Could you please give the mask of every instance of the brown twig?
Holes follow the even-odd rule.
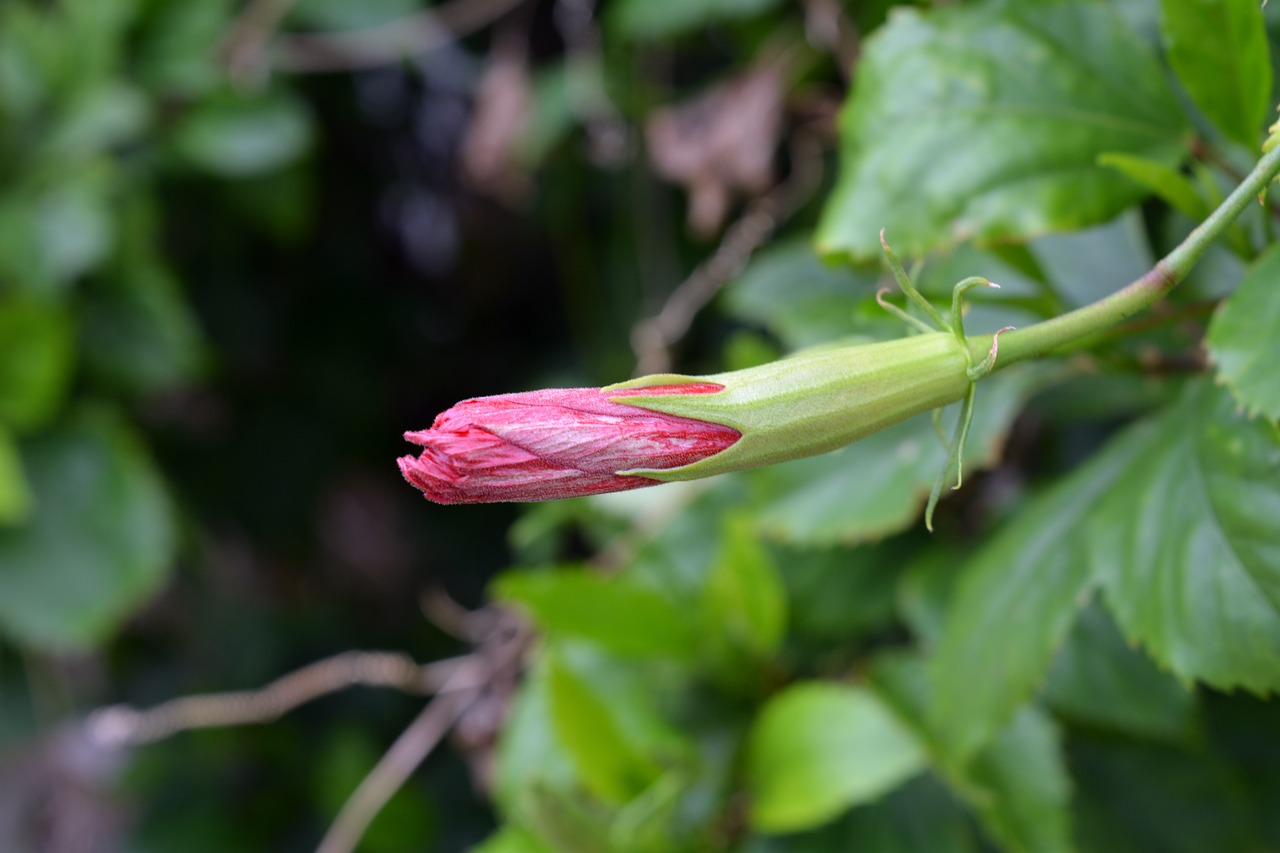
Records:
[[[479,706],[489,686],[503,683],[502,676],[519,667],[530,638],[530,630],[524,621],[513,613],[495,611],[491,631],[479,648],[464,660],[426,706],[361,782],[342,808],[317,849],[317,853],[347,853],[354,850],[369,825],[387,802],[471,708]]]
[[[724,237],[714,253],[696,268],[670,295],[658,314],[638,323],[632,331],[631,342],[637,357],[636,375],[667,372],[673,366],[670,348],[686,334],[698,312],[710,302],[723,286],[742,271],[751,257],[773,234],[778,226],[799,208],[819,183],[821,175],[821,145],[808,133],[795,133],[792,138],[792,171],[789,177],[764,196],[749,204],[745,213],[727,229]]]
[[[354,850],[370,824],[385,804],[401,787],[418,766],[425,760],[481,692],[479,686],[442,694],[429,702],[362,781],[344,805],[317,848],[317,853],[347,853]]]
[[[123,705],[111,706],[94,711],[85,722],[91,737],[100,742],[123,746],[152,743],[181,732],[195,729],[270,722],[301,705],[333,692],[357,685],[389,687],[413,694],[425,694],[442,690],[452,683],[457,688],[457,674],[464,669],[467,657],[443,660],[422,665],[401,653],[348,651],[310,664],[284,676],[259,689],[180,697],[143,710]]]

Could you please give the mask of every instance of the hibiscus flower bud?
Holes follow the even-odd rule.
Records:
[[[723,385],[682,380],[679,384],[646,386],[605,393],[595,388],[553,389],[464,400],[438,416],[430,430],[405,433],[406,439],[424,448],[418,456],[402,456],[397,462],[404,477],[430,500],[443,504],[549,500],[625,490],[659,484],[659,479],[622,473],[639,468],[659,470],[686,466],[714,455],[733,445],[741,436],[736,429],[713,422],[650,411],[614,401],[636,394],[652,400],[666,395],[697,396],[720,392]]]

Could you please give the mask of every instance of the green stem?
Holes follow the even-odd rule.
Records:
[[[1207,249],[1267,186],[1280,170],[1280,145],[1264,156],[1231,194],[1181,243],[1145,275],[1109,296],[1091,304],[1059,316],[1001,336],[997,369],[1022,360],[1045,355],[1060,347],[1118,324],[1151,306],[1171,291],[1186,275]],[[984,352],[990,344],[990,335],[969,340],[972,352]]]

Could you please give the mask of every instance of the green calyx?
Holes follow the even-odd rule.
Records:
[[[917,291],[881,233],[881,242],[890,267],[903,293],[929,320],[923,320],[877,297],[883,307],[923,334],[891,341],[846,347],[811,350],[760,367],[702,377],[667,375],[648,376],[607,387],[603,391],[710,381],[725,386],[717,393],[614,397],[613,402],[734,427],[743,436],[729,448],[698,462],[671,469],[638,469],[619,472],[662,480],[689,480],[767,465],[833,450],[918,414],[964,400],[945,464],[930,494],[924,519],[931,531],[933,511],[954,466],[957,489],[961,481],[961,459],[974,408],[976,382],[995,370],[999,335],[969,339],[963,333],[962,298],[972,287],[997,286],[982,278],[968,278],[955,285],[949,321]]]
[[[759,367],[701,377],[674,375],[648,376],[610,386],[606,390],[712,381],[724,386],[724,390],[712,393],[617,397],[612,401],[664,413],[727,425],[741,432],[743,437],[724,451],[689,465],[665,470],[640,469],[623,472],[662,480],[687,480],[767,465],[833,450],[905,419],[963,398],[971,383],[967,370],[970,360],[951,334],[938,332],[883,342],[802,352]]]

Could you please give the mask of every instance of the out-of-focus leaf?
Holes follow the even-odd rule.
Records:
[[[266,174],[297,160],[310,148],[314,131],[310,115],[297,100],[278,93],[251,99],[228,97],[204,102],[174,130],[174,144],[178,153],[190,164],[223,177],[244,178]]]
[[[792,350],[828,343],[854,335],[876,338],[901,334],[901,325],[876,305],[875,315],[859,318],[859,307],[872,296],[881,277],[879,269],[871,267],[854,268],[823,263],[806,240],[782,241],[759,253],[743,273],[726,291],[724,297],[726,307],[735,316],[764,326]]]
[[[624,37],[643,39],[672,37],[713,23],[758,15],[776,6],[780,0],[621,0],[611,5],[607,22],[611,30]]]
[[[1220,378],[1227,383],[1239,401],[1250,411],[1280,422],[1280,381],[1276,368],[1280,361],[1280,272],[1280,244],[1273,247],[1253,264],[1236,292],[1219,306],[1209,327],[1207,342],[1211,356],[1218,368]]]
[[[858,686],[816,682],[795,685],[774,696],[760,713],[749,737],[746,756],[746,779],[752,796],[750,818],[753,827],[764,832],[787,832],[811,828],[826,822],[853,805],[873,800],[897,787],[925,767],[925,757],[918,739],[871,690]]]
[[[882,226],[898,251],[918,254],[971,237],[988,241],[1023,238],[1047,231],[1073,229],[1107,221],[1140,197],[1141,189],[1095,161],[1104,151],[1134,154],[1172,165],[1180,160],[1188,127],[1160,66],[1148,48],[1107,4],[1077,0],[1057,3],[998,3],[937,9],[927,14],[903,9],[869,39],[841,125],[842,168],[838,183],[825,208],[817,242],[823,250],[870,258],[879,252],[877,236]]]
[[[154,3],[143,23],[134,58],[135,75],[145,87],[163,95],[191,98],[213,91],[226,79],[219,52],[234,5],[234,0],[191,0],[183,3]]]
[[[34,237],[39,250],[39,269],[46,279],[65,285],[96,266],[111,250],[115,232],[100,173],[90,172],[76,177],[75,181],[49,191],[37,198],[33,212]]]
[[[1037,708],[1025,707],[967,762],[951,764],[944,761],[938,769],[957,795],[969,804],[986,832],[1006,850],[1030,853],[1071,851],[1070,787],[1057,732],[1051,720]],[[936,724],[931,720],[930,679],[922,658],[908,653],[887,653],[875,658],[870,669],[872,683],[878,692],[927,743],[938,744]]]
[[[585,788],[605,802],[621,805],[641,793],[661,776],[660,752],[672,745],[663,723],[653,715],[652,697],[646,697],[637,681],[617,679],[600,680],[601,666],[588,666],[584,672],[580,661],[553,652],[548,663],[548,686],[551,717],[557,738],[571,757]]]
[[[1155,264],[1141,214],[1135,209],[1105,224],[1070,233],[1045,235],[1027,246],[1040,265],[1051,285],[1062,298],[1067,307],[1083,306],[1106,296],[1146,273]]]
[[[23,458],[36,509],[24,526],[0,529],[0,630],[27,645],[51,649],[86,648],[104,639],[163,583],[172,560],[176,538],[171,509],[156,470],[132,431],[117,419],[104,413],[90,413],[23,445]]]
[[[1098,157],[1098,164],[1114,168],[1159,197],[1172,207],[1195,221],[1203,220],[1208,214],[1211,207],[1198,191],[1192,180],[1166,163],[1139,156],[1116,153],[1104,153]]]
[[[902,560],[903,550],[900,543],[892,540],[884,543],[862,545],[855,548],[836,547],[821,549],[777,546],[773,555],[787,588],[792,636],[823,645],[830,643],[848,643],[870,632],[886,629],[894,623],[895,588]]]
[[[171,387],[197,375],[204,363],[202,337],[196,321],[175,280],[168,270],[156,264],[122,268],[98,283],[87,295],[82,322],[83,350],[90,369],[96,377],[111,386],[135,393],[145,393]]]
[[[17,446],[10,432],[0,424],[0,526],[15,524],[25,519],[30,511],[32,500],[22,467]]]
[[[1257,0],[1161,0],[1161,30],[1168,60],[1193,102],[1226,136],[1250,148],[1257,144],[1270,103],[1272,74],[1263,15]]]
[[[470,849],[472,853],[557,853],[549,847],[534,835],[521,828],[511,825],[505,825],[487,838],[480,844]]]
[[[1197,705],[1194,694],[1167,673],[1161,672],[1147,656],[1126,644],[1111,618],[1097,605],[1084,609],[1066,642],[1054,660],[1042,696],[1058,714],[1074,720],[1145,738],[1179,739],[1188,735],[1194,723]]]
[[[74,353],[71,318],[59,307],[21,298],[0,302],[0,421],[20,431],[33,429],[48,421],[60,407],[70,380]]]
[[[573,762],[556,737],[552,715],[549,682],[549,658],[542,654],[529,668],[512,703],[509,715],[500,733],[496,751],[496,769],[493,795],[500,811],[507,820],[520,823],[528,819],[528,792],[540,785],[566,790],[576,789],[579,783],[578,774]]]
[[[743,516],[729,519],[723,526],[718,557],[709,577],[703,607],[710,627],[719,632],[732,648],[742,650],[754,657],[767,657],[776,652],[785,636],[787,619],[787,601],[782,579],[768,551],[760,541],[751,518]]]
[[[1043,678],[1053,654],[1067,634],[1094,581],[1082,534],[1089,511],[1120,477],[1125,463],[1142,450],[1142,435],[1133,435],[1117,443],[1050,491],[1027,502],[1009,522],[967,561],[931,664],[934,699],[933,720],[945,751],[955,763],[962,763],[992,737]]]
[[[757,836],[743,848],[742,853],[832,853],[836,851],[868,851],[872,853],[977,853],[980,849],[976,828],[958,801],[931,775],[923,774],[909,781],[877,801],[852,808],[840,818],[816,830],[800,834],[767,837]]]
[[[1071,740],[1069,760],[1075,777],[1080,849],[1092,853],[1200,853],[1207,850],[1241,850],[1262,849],[1251,836],[1247,805],[1238,782],[1214,756],[1201,750],[1191,751],[1136,740],[1096,739],[1080,734]]]
[[[610,814],[597,803],[586,798],[581,793],[535,784],[528,793],[530,818],[530,825],[555,853],[613,853],[616,849],[610,842]],[[630,849],[624,853],[634,853]]]
[[[37,152],[41,160],[55,168],[65,167],[65,160],[79,158],[103,151],[131,140],[144,130],[150,117],[150,106],[143,94],[134,87],[118,81],[108,81],[84,93],[79,100],[69,106],[62,120],[43,141]]]
[[[1227,390],[1201,382],[1189,384],[1180,401],[1154,420],[1134,429],[1123,444],[1137,443],[1134,453],[1113,462],[1119,477],[1095,509],[1085,540],[1090,558],[1103,581],[1107,601],[1124,633],[1182,679],[1203,681],[1221,689],[1241,687],[1262,693],[1280,690],[1280,496],[1280,439],[1269,425],[1244,419]]]
[[[1023,708],[987,748],[977,755],[965,772],[967,779],[979,789],[970,800],[984,828],[1004,849],[1016,853],[1068,853],[1073,850],[1070,811],[1071,786],[1061,749],[1060,737],[1050,717],[1035,708]]]
[[[686,658],[696,654],[698,640],[689,613],[680,609],[668,597],[634,582],[626,575],[605,575],[581,568],[562,568],[551,570],[521,570],[508,572],[494,581],[493,592],[498,599],[517,603],[528,610],[539,627],[551,635],[587,640],[615,653],[630,656],[662,656]]]
[[[750,474],[767,500],[758,509],[758,524],[769,534],[787,542],[815,546],[847,544],[876,539],[898,531],[914,522],[947,456],[929,415],[921,415],[830,453],[773,466]],[[966,474],[997,461],[1006,432],[1040,373],[1013,368],[983,381],[978,389],[976,410],[964,458]],[[949,432],[958,406],[951,406],[943,420]]]

